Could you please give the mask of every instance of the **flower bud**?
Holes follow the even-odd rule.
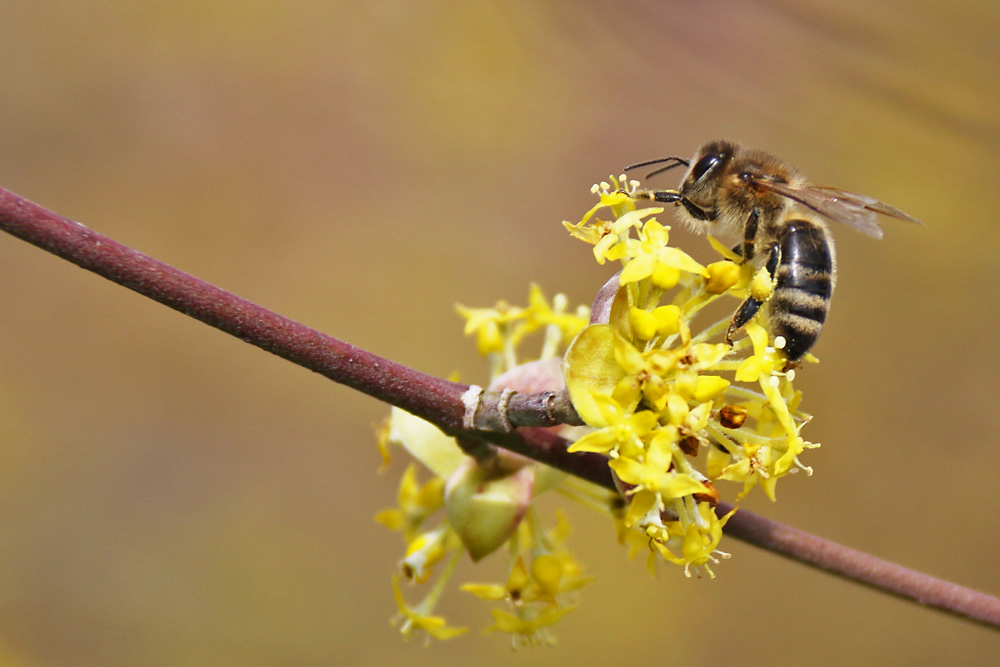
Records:
[[[525,466],[511,472],[490,473],[483,469],[475,460],[469,459],[457,468],[448,479],[445,491],[445,503],[450,523],[474,561],[478,561],[503,545],[513,534],[528,508],[534,484],[534,469],[530,466]]]

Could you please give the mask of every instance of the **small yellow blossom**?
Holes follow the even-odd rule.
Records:
[[[623,285],[650,278],[661,268],[665,271],[658,274],[659,283],[671,286],[676,283],[681,271],[701,275],[707,275],[707,269],[681,250],[666,245],[667,235],[665,229],[654,218],[644,225],[638,242],[626,246],[631,250],[628,254],[631,259],[624,265],[619,281]]]
[[[404,619],[400,631],[407,639],[416,634],[425,634],[425,644],[432,638],[440,640],[446,640],[451,639],[467,632],[466,628],[448,626],[446,621],[443,617],[430,615],[431,610],[424,607],[433,607],[425,602],[413,608],[409,607],[406,603],[399,585],[398,577],[394,577],[392,581],[394,598],[401,618]]]
[[[722,537],[722,531],[725,524],[737,510],[733,510],[720,519],[706,502],[698,505],[698,516],[708,525],[707,529],[701,529],[695,522],[681,529],[676,539],[670,539],[655,542],[656,547],[667,560],[685,566],[685,572],[690,576],[690,567],[704,567],[711,577],[715,575],[707,564],[716,561],[715,554],[728,558],[728,554],[718,551],[717,547]],[[670,547],[676,542],[680,542],[680,555],[676,555]]]
[[[387,420],[379,426],[376,431],[376,446],[381,460],[381,464],[379,468],[379,473],[385,472],[388,468],[390,462],[389,443],[389,424]]]
[[[653,438],[645,454],[641,459],[622,456],[610,461],[609,465],[616,473],[619,479],[633,487],[630,493],[645,491],[653,492],[660,501],[657,506],[663,502],[690,495],[706,492],[706,487],[700,482],[689,475],[680,473],[672,468],[673,453],[672,442],[667,430]]]
[[[576,607],[563,607],[547,606],[537,613],[525,614],[516,614],[497,609],[492,610],[494,625],[487,628],[484,632],[498,631],[523,638],[523,643],[530,646],[555,643],[553,639],[546,632],[548,628],[558,622],[564,616]]]
[[[421,533],[408,541],[407,551],[402,561],[403,571],[407,578],[419,583],[426,583],[432,574],[432,569],[447,556],[455,552],[456,542],[455,535],[450,526],[442,525],[428,532]]]
[[[506,603],[506,610],[492,609],[495,624],[486,630],[505,632],[527,644],[548,643],[551,639],[546,629],[574,607],[568,603],[569,596],[590,580],[582,574],[582,569],[565,548],[565,542],[569,534],[568,524],[563,513],[559,513],[556,526],[543,534],[538,531],[536,521],[531,516],[520,532],[517,548],[520,553],[514,560],[504,584],[468,583],[461,588],[483,600]]]
[[[652,312],[642,309],[633,307],[629,309],[629,323],[631,330],[636,338],[640,340],[650,340],[656,336],[658,332],[658,324],[657,319]]]
[[[444,479],[435,476],[422,486],[416,481],[416,466],[411,463],[401,477],[397,498],[398,507],[384,510],[376,515],[375,520],[391,530],[400,530],[407,541],[411,540],[429,516],[443,507],[444,487]]]
[[[664,337],[671,336],[678,333],[680,329],[680,309],[677,305],[669,304],[670,305],[660,306],[653,309],[652,314],[656,322],[656,331],[658,335]]]
[[[707,273],[706,284],[706,290],[713,294],[722,294],[737,284],[739,281],[741,271],[739,265],[730,261],[721,261],[710,264],[706,268]]]
[[[719,376],[703,375],[697,378],[696,388],[693,396],[694,400],[703,403],[714,399],[722,394],[731,383],[726,379]]]
[[[561,295],[557,295],[553,300],[553,306],[549,304],[538,285],[532,284],[529,293],[529,310],[531,314],[531,318],[524,332],[529,333],[540,327],[547,326],[557,327],[561,341],[570,341],[588,324],[587,316],[577,312],[573,313],[565,312],[565,298]]]
[[[640,449],[642,440],[655,428],[658,419],[656,414],[648,411],[630,413],[611,397],[594,394],[593,399],[602,414],[602,422],[606,425],[580,438],[569,447],[569,452],[594,452],[607,454],[623,445],[639,443]]]
[[[494,308],[468,308],[459,304],[456,308],[457,312],[466,319],[464,334],[469,335],[486,326],[491,325],[498,328],[517,322],[525,317],[526,309],[511,306],[504,301],[500,301]]]

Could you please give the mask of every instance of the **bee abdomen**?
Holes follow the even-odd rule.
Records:
[[[772,334],[785,338],[784,350],[790,362],[798,360],[812,347],[818,337],[828,312],[833,288],[833,258],[828,235],[824,227],[810,221],[800,219],[788,221],[779,234],[781,258],[776,277],[776,285],[771,301]]]

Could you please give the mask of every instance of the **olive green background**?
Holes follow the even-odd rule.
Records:
[[[592,206],[591,184],[633,161],[692,152],[702,141],[724,137],[772,150],[820,182],[874,195],[926,221],[925,228],[887,219],[882,242],[837,227],[840,277],[831,316],[816,350],[823,362],[800,373],[805,409],[817,416],[804,435],[824,446],[806,456],[817,472],[783,480],[777,505],[755,496],[746,506],[825,537],[988,592],[999,593],[997,378],[1000,107],[1000,4],[981,2],[541,2],[41,2],[0,0],[0,185],[192,274],[342,339],[430,373],[487,379],[452,305],[525,301],[530,281],[586,304],[611,272],[560,227]],[[85,665],[568,664],[994,664],[1000,644],[995,633],[847,584],[730,539],[716,580],[689,580],[673,567],[651,580],[640,562],[627,561],[607,520],[574,506],[574,553],[598,579],[558,627],[559,647],[512,653],[503,636],[474,634],[428,648],[402,641],[387,620],[395,613],[389,582],[403,544],[371,518],[394,500],[402,456],[380,477],[372,433],[386,407],[162,307],[8,236],[0,241],[0,664]],[[489,623],[486,606],[455,590],[441,608],[454,622],[480,629]],[[458,581],[501,578],[502,558],[458,568]],[[711,256],[705,241],[678,230],[673,238],[704,260]]]

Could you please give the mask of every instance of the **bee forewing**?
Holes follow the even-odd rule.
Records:
[[[807,185],[799,187],[767,180],[755,180],[754,184],[794,200],[833,220],[847,225],[876,238],[881,238],[883,234],[876,217],[878,213],[905,220],[920,223],[920,221],[905,213],[878,200],[864,195],[832,187]]]
[[[822,186],[805,186],[801,190],[802,197],[797,200],[835,221],[848,225],[861,232],[880,239],[883,235],[874,210],[870,206],[881,203],[872,198],[848,191]]]
[[[923,225],[923,222],[898,209],[876,199],[867,196],[833,187],[823,186],[810,186],[810,189],[822,192],[828,193],[831,197],[844,200],[846,202],[852,202],[859,206],[874,212]]]

